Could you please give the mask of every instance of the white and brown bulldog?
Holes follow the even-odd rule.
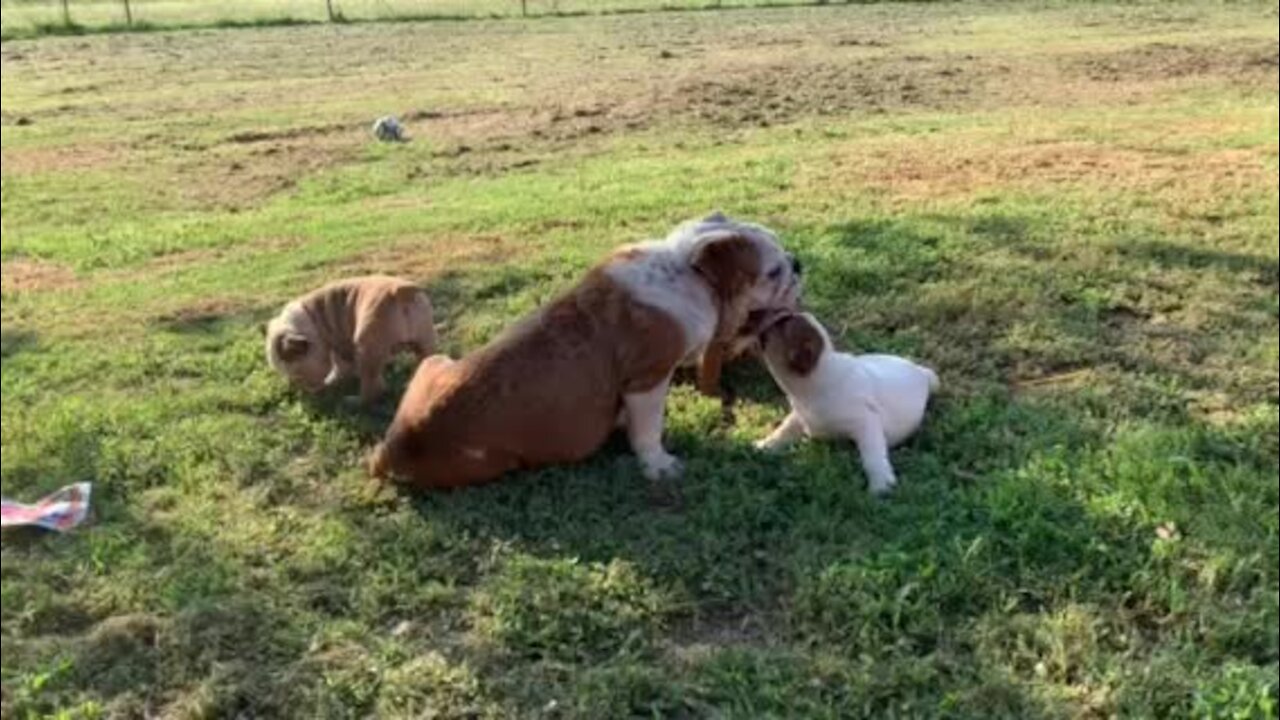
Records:
[[[768,229],[716,215],[679,226],[664,240],[622,247],[590,271],[573,289],[515,324],[490,343],[459,360],[437,355],[419,365],[385,438],[371,457],[370,472],[421,488],[455,487],[490,481],[511,470],[580,461],[598,450],[615,427],[622,423],[647,479],[678,475],[681,465],[662,445],[665,403],[673,372],[680,364],[697,361],[712,344],[732,339],[753,309],[793,306],[800,282],[791,258]]]
[[[436,344],[432,306],[426,294],[412,282],[388,276],[367,276],[334,281],[291,302],[266,326],[266,354],[271,365],[295,384],[310,392],[318,392],[353,375],[359,378],[361,400],[367,404],[377,399],[385,390],[383,369],[398,350],[407,349],[422,359],[434,352]]]

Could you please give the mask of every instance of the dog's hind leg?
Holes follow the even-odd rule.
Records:
[[[385,392],[385,383],[383,373],[389,355],[385,347],[378,346],[361,346],[357,348],[356,363],[360,384],[360,397],[362,402],[367,405],[374,403]]]
[[[853,430],[852,437],[858,448],[865,473],[867,477],[869,491],[877,495],[885,494],[894,488],[897,482],[895,472],[889,459],[887,438],[878,419],[862,422]]]

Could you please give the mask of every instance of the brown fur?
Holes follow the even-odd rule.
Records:
[[[764,327],[762,338],[766,353],[783,353],[787,367],[798,376],[807,377],[817,365],[824,347],[823,336],[801,315],[787,315]]]
[[[311,390],[320,389],[334,364],[341,365],[359,378],[361,399],[367,403],[377,399],[384,391],[383,370],[393,355],[402,348],[408,349],[421,358],[434,353],[436,341],[431,304],[423,291],[413,283],[394,277],[371,276],[336,281],[305,295],[297,301],[310,321],[308,333],[295,332],[298,328],[283,324],[273,328],[269,341],[274,343],[276,354],[289,366],[285,372]]]
[[[420,488],[456,487],[490,481],[513,469],[579,461],[596,452],[614,428],[624,395],[651,389],[668,377],[685,351],[682,327],[666,312],[638,303],[599,267],[591,271],[577,287],[513,326],[489,344],[455,362],[441,355],[427,359],[417,369],[382,445],[375,450],[369,469],[377,476],[390,477]],[[607,262],[627,262],[629,257],[620,255]]]
[[[729,237],[707,243],[693,260],[693,267],[710,285],[716,297],[719,311],[715,339],[722,341],[732,339],[746,320],[749,308],[745,304],[744,291],[754,283],[761,273],[761,259],[755,246],[739,237]]]
[[[701,356],[698,369],[697,388],[705,395],[718,397],[722,369],[725,362],[733,359],[745,349],[736,342],[740,327],[746,323],[748,310],[743,301],[743,291],[752,284],[761,272],[761,260],[754,246],[737,238],[730,237],[709,243],[700,251],[693,264],[695,270],[707,280],[715,295],[718,306],[718,322],[714,337]]]
[[[747,356],[758,357],[760,352],[760,336],[766,324],[773,322],[781,315],[796,310],[798,306],[786,308],[766,308],[749,312],[734,336],[726,340],[713,342],[702,355],[699,361],[697,379],[697,389],[705,395],[712,397],[721,397],[721,377],[723,366]]]

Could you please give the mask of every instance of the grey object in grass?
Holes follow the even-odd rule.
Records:
[[[385,116],[377,119],[374,123],[372,129],[374,135],[379,141],[386,142],[403,142],[407,140],[404,127],[396,117],[392,116]]]

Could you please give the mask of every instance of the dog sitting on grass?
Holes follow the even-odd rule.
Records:
[[[396,352],[407,348],[421,360],[435,352],[436,342],[432,306],[426,294],[412,282],[388,276],[367,276],[334,281],[291,302],[266,326],[266,354],[271,366],[307,392],[318,392],[354,375],[360,379],[360,400],[368,406],[385,392],[383,369]]]
[[[896,486],[896,477],[887,450],[911,436],[921,425],[930,394],[938,389],[939,381],[934,371],[896,356],[873,354],[855,356],[835,351],[827,332],[810,313],[783,313],[762,322],[760,334],[765,364],[788,398],[792,411],[769,436],[757,443],[759,450],[779,451],[804,436],[820,438],[842,437],[854,440],[859,450],[871,493],[884,494]]]

